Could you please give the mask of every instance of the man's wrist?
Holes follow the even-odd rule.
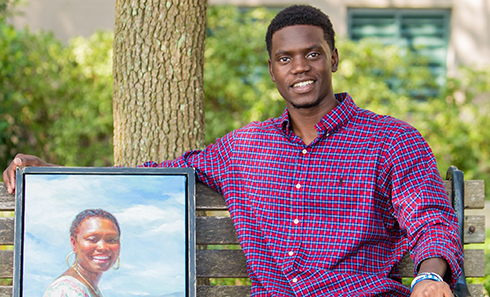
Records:
[[[442,277],[438,274],[433,272],[421,272],[414,278],[411,284],[411,290],[413,291],[414,286],[418,283],[425,280],[430,280],[439,282],[443,282],[444,281]]]

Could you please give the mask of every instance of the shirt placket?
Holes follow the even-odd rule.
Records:
[[[295,262],[299,260],[303,238],[307,232],[304,220],[304,204],[305,194],[308,190],[309,184],[307,180],[308,172],[308,165],[310,157],[310,152],[311,148],[307,147],[300,147],[295,153],[297,157],[296,162],[295,174],[293,177],[291,186],[292,188],[290,196],[291,201],[291,205],[289,217],[290,230],[289,241],[289,245],[285,256],[287,267],[286,269],[288,278],[294,287],[295,285],[299,285],[301,278],[293,268]]]

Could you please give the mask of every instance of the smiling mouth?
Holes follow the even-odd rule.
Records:
[[[312,80],[306,80],[308,81],[304,81],[293,84],[292,88],[299,88],[306,87],[314,83],[314,81]]]
[[[111,257],[109,256],[93,256],[92,259],[95,262],[101,263],[105,263],[109,261]]]

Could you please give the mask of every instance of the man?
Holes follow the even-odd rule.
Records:
[[[448,202],[442,182],[438,174],[433,154],[421,135],[410,125],[387,116],[381,116],[357,107],[348,93],[334,94],[331,77],[338,67],[339,55],[334,43],[334,32],[329,18],[319,10],[309,6],[292,6],[280,12],[270,24],[266,38],[270,75],[286,102],[287,110],[278,118],[254,123],[230,133],[201,151],[191,151],[172,161],[144,163],[149,167],[195,167],[198,178],[224,195],[247,260],[248,271],[252,284],[252,296],[452,296],[450,288],[461,274],[462,254],[454,213]],[[9,191],[13,191],[15,166],[52,166],[34,156],[18,155],[2,175]],[[409,248],[418,274],[413,283],[412,292],[402,284],[397,266]]]

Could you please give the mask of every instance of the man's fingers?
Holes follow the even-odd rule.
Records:
[[[7,188],[9,193],[12,194],[14,193],[15,189],[15,180],[16,168],[22,166],[23,161],[22,160],[20,157],[16,156],[13,161],[9,166],[7,169],[8,171],[8,184]]]
[[[15,178],[12,178],[15,173],[15,170],[16,166],[12,166],[13,161],[3,173],[2,178],[6,187],[8,192],[11,194],[13,194],[15,187]]]
[[[34,156],[22,154],[17,154],[13,160],[5,170],[2,175],[3,180],[8,192],[11,194],[13,194],[15,190],[15,173],[17,167],[36,166],[47,166],[51,165]]]
[[[22,165],[22,161],[20,157],[15,157],[13,161],[14,164],[18,166],[21,166]]]

